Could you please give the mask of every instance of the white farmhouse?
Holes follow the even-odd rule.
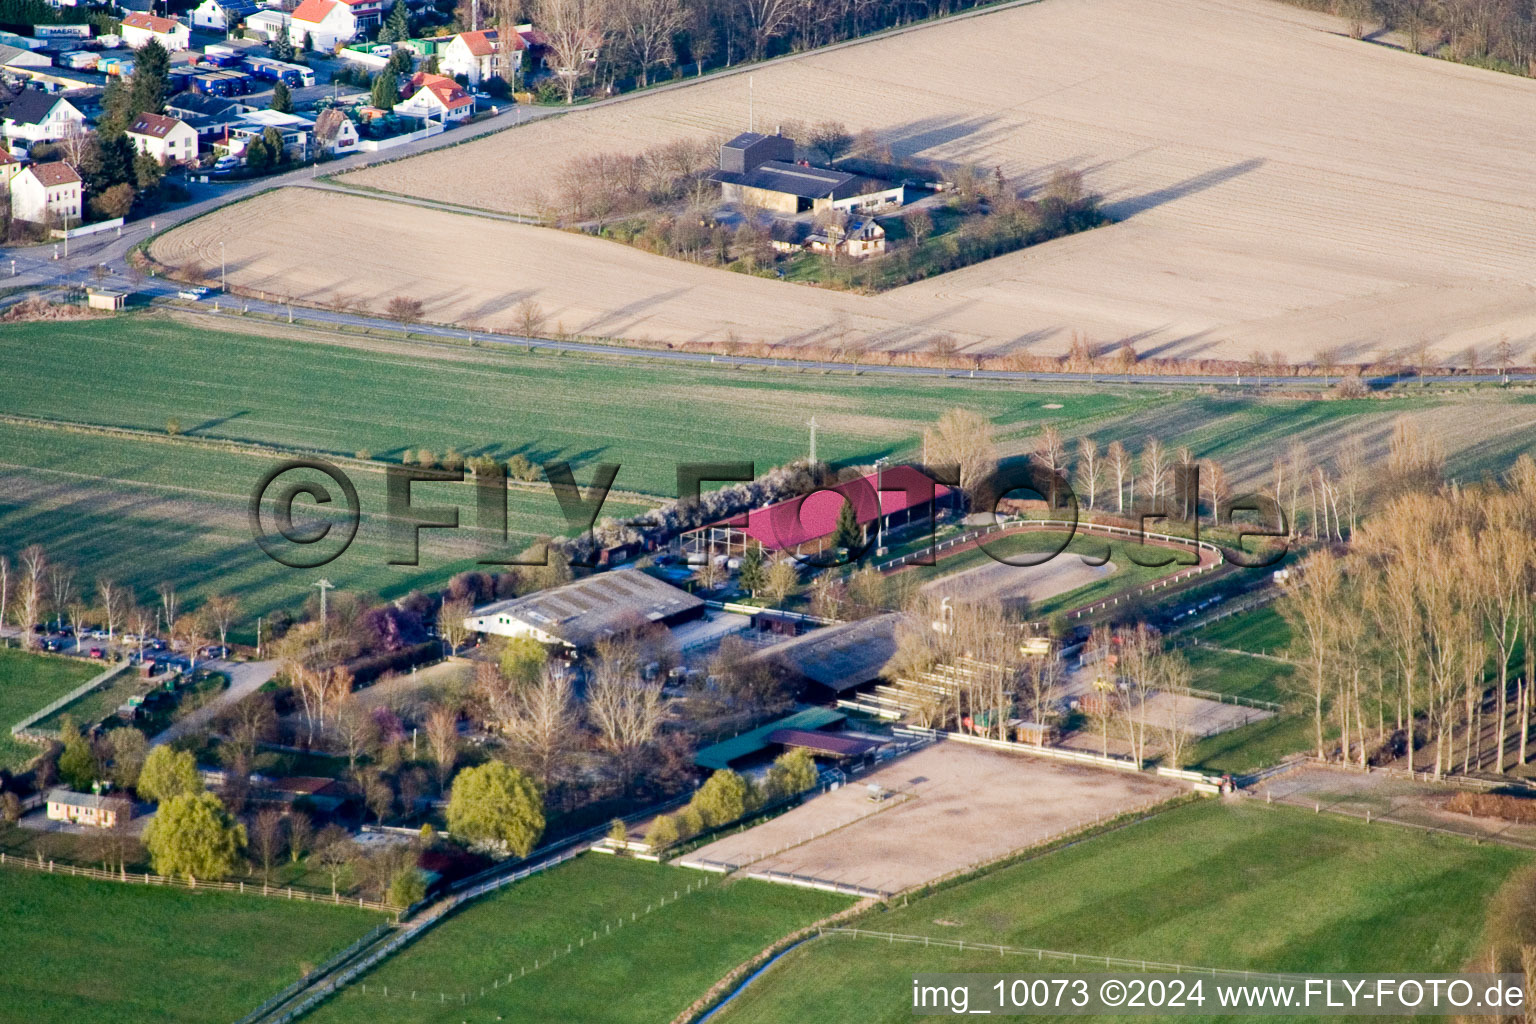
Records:
[[[82,180],[74,168],[63,162],[52,162],[28,166],[13,178],[10,185],[12,217],[16,219],[36,223],[48,223],[51,216],[63,224],[79,224],[81,217]]]
[[[0,131],[7,140],[23,140],[29,143],[58,141],[84,129],[86,122],[85,115],[67,99],[35,89],[24,89],[0,114]]]
[[[442,122],[461,121],[473,115],[475,107],[474,100],[454,79],[418,71],[411,79],[407,87],[408,98],[393,108],[396,113]]]
[[[130,12],[122,18],[121,38],[126,46],[137,49],[154,38],[171,53],[190,48],[190,28],[175,18],[164,18],[141,12]]]
[[[192,27],[222,33],[233,28],[250,15],[257,13],[259,8],[255,0],[205,0],[191,12]]]
[[[140,113],[125,135],[140,152],[152,156],[163,165],[186,163],[196,159],[198,151],[198,135],[195,129],[177,118],[146,112]]]
[[[523,54],[527,47],[521,36],[513,33],[510,46],[503,46],[498,32],[493,29],[460,33],[439,51],[440,69],[446,75],[456,78],[462,74],[472,87],[478,87],[483,81],[500,76],[513,79],[520,67]]]

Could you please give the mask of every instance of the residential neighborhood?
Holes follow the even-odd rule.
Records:
[[[945,0],[527,0],[0,0],[0,953],[0,1024],[882,1024],[919,1018],[1437,1018],[1469,1024],[1536,1024],[1536,185],[1526,127],[1536,116],[1536,6],[1499,0]]]

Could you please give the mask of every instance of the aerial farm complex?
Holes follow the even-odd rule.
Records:
[[[0,1],[0,857],[0,1022],[847,1024],[988,1015],[1216,1017],[1260,1005],[1280,1016],[1427,1015],[1514,1024],[1536,1019],[1536,202],[1527,130],[1536,112],[1536,13],[1482,0],[874,0],[173,0],[151,3]],[[1308,1001],[1363,975],[1399,986],[1443,979],[1430,1005]]]

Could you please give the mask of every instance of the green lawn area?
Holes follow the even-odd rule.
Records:
[[[1509,874],[1532,859],[1529,853],[1285,808],[1209,801],[1169,811],[1153,819],[998,871],[888,912],[864,916],[859,926],[889,932],[1227,968],[1299,972],[1439,971],[1463,969],[1483,933],[1487,903]],[[1039,970],[1039,964],[1018,958],[837,937],[811,942],[783,958],[714,1020],[720,1024],[782,1024],[798,1020],[832,1024],[897,1024],[911,1019],[909,978],[917,971],[990,972]]]
[[[239,598],[249,619],[241,628],[251,630],[255,616],[276,607],[297,607],[312,590],[314,572],[285,566],[265,556],[253,541],[247,515],[251,492],[277,459],[164,441],[116,438],[45,428],[0,424],[0,449],[7,453],[0,477],[0,554],[14,555],[25,544],[41,543],[53,558],[131,586],[140,604],[154,604],[157,584],[172,581],[189,608],[216,591]],[[389,565],[400,550],[387,529],[385,478],[380,470],[349,472],[358,490],[362,521],[353,544],[323,571],[338,587],[396,597],[412,589],[439,586],[456,572],[479,568],[478,559],[523,550],[536,536],[568,532],[551,491],[511,491],[507,546],[475,528],[475,495],[471,484],[413,486],[413,505],[460,507],[462,530],[422,530],[418,566]],[[644,506],[609,500],[603,512],[620,518],[641,511]],[[315,507],[302,498],[295,504],[296,518]]]
[[[11,726],[77,687],[103,670],[104,666],[64,656],[32,653],[0,647],[0,768],[15,769],[22,767],[41,751],[38,746],[13,739],[10,732]]]
[[[1256,653],[1283,654],[1292,637],[1291,627],[1276,609],[1274,604],[1270,603],[1217,621],[1192,632],[1190,636],[1212,645]]]
[[[356,984],[312,1015],[316,1024],[357,1021],[428,1022],[504,1020],[531,1023],[630,1024],[668,1021],[734,967],[784,935],[849,905],[849,901],[836,895],[751,881],[723,884],[719,878],[686,869],[589,854],[566,865],[519,882],[453,916],[366,977],[367,994]],[[505,987],[489,991],[492,980],[529,969],[556,949],[563,955]],[[646,908],[702,881],[707,887],[647,915]],[[440,1002],[439,992],[454,1000],[461,991],[470,992],[468,1004]],[[589,944],[565,956],[566,947],[584,938]],[[421,995],[414,1003],[408,996],[413,988]],[[622,916],[627,923],[607,933]]]
[[[1316,745],[1313,719],[1306,713],[1283,713],[1278,716],[1238,728],[1201,740],[1186,755],[1187,767],[1208,772],[1229,772],[1235,775],[1249,773],[1274,764],[1293,753],[1315,751]],[[1337,737],[1337,729],[1328,729],[1324,736]]]
[[[804,455],[807,421],[813,413],[826,420],[817,443],[822,459],[863,461],[916,450],[922,429],[956,404],[976,408],[1000,424],[1053,422],[1062,428],[1167,403],[1172,395],[1110,388],[1034,387],[1008,383],[734,370],[725,363],[699,365],[531,354],[517,347],[437,348],[349,338],[341,345],[204,329],[148,314],[108,319],[0,327],[0,413],[160,430],[174,415],[188,435],[251,441],[350,455],[363,450],[392,461],[407,447],[506,457],[621,463],[616,488],[666,496],[675,494],[677,462],[753,460],[761,470]],[[110,372],[59,376],[59,362],[110,368]]]
[[[1258,700],[1284,703],[1294,696],[1290,683],[1295,673],[1295,666],[1270,659],[1207,648],[1194,647],[1183,650],[1192,668],[1192,685],[1196,688]]]
[[[7,868],[0,871],[0,936],[4,936],[10,964],[0,975],[0,1018],[40,1024],[110,1021],[116,1024],[228,1021],[236,1019],[383,921],[382,916],[353,908],[228,894],[105,882]]]

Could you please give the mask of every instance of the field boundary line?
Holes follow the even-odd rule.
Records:
[[[605,926],[605,931],[592,930],[590,939],[583,934],[576,942],[568,942],[566,951],[560,951],[557,946],[546,956],[535,957],[531,968],[526,963],[515,973],[508,971],[504,977],[499,974],[487,985],[478,985],[478,993],[467,988],[454,993],[401,986],[392,995],[388,986],[376,986],[376,991],[370,992],[365,981],[352,989],[355,995],[383,998],[404,999],[406,991],[410,992],[409,1001],[431,1002],[430,995],[439,994],[439,1004],[457,1003],[462,1005],[546,968],[556,961],[584,951],[586,945],[595,944],[600,938],[610,936],[623,927],[626,922],[621,914],[616,926]],[[644,910],[631,912],[628,923],[637,924],[655,912],[679,902],[686,897],[700,893],[712,882],[707,876],[686,884],[684,889],[674,891],[674,897],[669,900],[664,895]]]
[[[92,677],[74,689],[51,702],[39,710],[32,712],[10,727],[10,731],[13,736],[35,742],[45,742],[50,738],[39,732],[31,730],[30,726],[46,718],[55,711],[94,691],[131,667],[126,660],[110,667]]]
[[[186,889],[194,891],[204,890],[230,892],[276,899],[292,900],[358,908],[399,915],[401,909],[385,903],[330,895],[300,889],[214,880],[188,882],[183,879],[144,872],[116,872],[47,860],[10,855],[0,850],[0,866],[20,868],[46,873],[136,885],[153,885]]]
[[[876,901],[865,899],[781,938],[748,960],[731,969],[702,996],[673,1019],[669,1024],[692,1024],[709,1019],[767,966],[794,947],[818,937],[824,928],[857,916],[873,908]],[[735,984],[743,978],[747,978],[739,985]]]
[[[1332,804],[1325,806],[1317,797],[1310,800],[1299,796],[1289,796],[1271,799],[1267,795],[1263,805],[1271,807],[1278,805],[1305,811],[1307,803],[1313,803],[1313,812],[1317,814],[1327,813],[1336,816],[1349,818],[1369,824],[1382,823],[1454,838],[1480,845],[1484,842],[1521,850],[1536,851],[1536,843],[1507,836],[1501,832],[1485,834],[1461,831],[1450,828],[1407,820],[1393,816],[1390,811],[1385,814],[1373,814],[1368,811],[1358,812]],[[1513,823],[1505,822],[1505,830]]]
[[[950,948],[962,951],[995,952],[1002,958],[1010,955],[1034,957],[1039,961],[1070,962],[1074,967],[1086,964],[1111,969],[1180,974],[1184,973],[1275,981],[1286,981],[1303,976],[1272,972],[1198,966],[1100,954],[1076,953],[1030,947],[1020,947],[939,937],[919,936],[865,929],[837,927],[824,929],[822,934],[830,936],[840,935],[886,942],[890,944],[920,944],[926,947]]]

